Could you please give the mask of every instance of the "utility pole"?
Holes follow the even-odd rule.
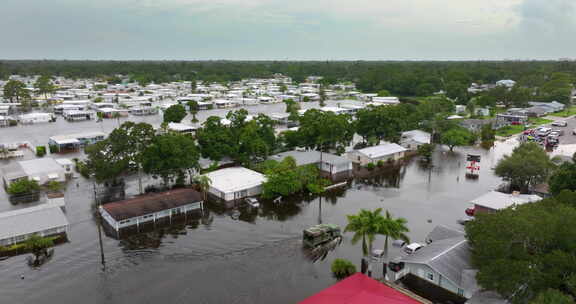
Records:
[[[98,233],[99,243],[101,258],[102,269],[105,270],[105,257],[103,247],[102,237],[101,228],[101,217],[97,215],[97,225]],[[101,207],[101,202],[97,195],[97,192],[95,183],[93,181],[94,197],[95,201],[99,209],[100,205]]]

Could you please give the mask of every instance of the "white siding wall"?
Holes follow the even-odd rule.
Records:
[[[101,214],[104,219],[115,229],[126,228],[135,225],[143,224],[156,221],[155,220],[171,216],[172,212],[176,212],[176,209],[180,209],[180,213],[198,209],[202,208],[202,202],[195,202],[176,208],[164,210],[154,213],[128,219],[117,222],[106,210],[100,207]]]
[[[446,278],[429,267],[425,265],[421,264],[406,264],[405,269],[410,273],[417,276],[422,279],[429,282],[441,287],[454,293],[454,294],[458,294],[458,290],[459,288]],[[432,275],[432,281],[429,276],[429,275]]]

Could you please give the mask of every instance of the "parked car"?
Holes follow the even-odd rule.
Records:
[[[424,247],[422,244],[416,243],[412,243],[408,245],[404,248],[404,251],[408,254],[412,254]]]
[[[548,135],[550,136],[554,136],[558,137],[564,135],[564,131],[562,130],[552,130],[552,132]]]
[[[246,202],[248,206],[256,208],[258,208],[260,205],[257,199],[255,198],[251,198],[251,197],[249,198],[245,198],[245,202]]]
[[[556,121],[551,124],[553,126],[561,127],[565,127],[567,126],[567,122],[565,121]]]
[[[393,246],[399,248],[400,248],[406,245],[406,242],[403,240],[394,240],[392,243]]]
[[[576,135],[576,130],[575,128],[572,132],[573,135]]]
[[[551,128],[545,127],[541,127],[536,130],[536,136],[539,136],[544,137],[548,135],[549,135],[552,130]]]

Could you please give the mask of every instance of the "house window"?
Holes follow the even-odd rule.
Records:
[[[464,296],[464,290],[459,288],[457,294],[460,296]]]
[[[427,279],[431,281],[434,281],[434,274],[432,273],[427,273]]]

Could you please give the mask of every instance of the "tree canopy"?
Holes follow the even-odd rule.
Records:
[[[176,123],[180,123],[185,116],[186,118],[186,110],[183,105],[178,104],[177,105],[173,105],[166,109],[164,113],[163,121],[166,123],[172,122]]]
[[[462,127],[455,127],[441,134],[441,143],[448,146],[451,152],[455,146],[464,146],[469,144],[473,141],[475,137],[471,132],[466,129]]]
[[[194,141],[191,137],[184,135],[170,133],[154,137],[150,143],[143,152],[142,156],[144,172],[162,178],[166,185],[178,177],[183,177],[193,169],[198,169],[199,152]]]
[[[576,228],[573,224],[576,219],[576,211],[575,207],[576,193],[565,193],[563,198],[551,198],[535,203],[525,204],[501,210],[493,214],[478,214],[475,220],[466,225],[466,231],[472,250],[472,261],[479,271],[476,278],[482,287],[496,291],[507,298],[511,298],[514,303],[526,303],[535,298],[536,303],[543,303],[541,296],[535,297],[541,293],[547,294],[549,289],[555,289],[573,298],[576,294],[576,246],[573,241],[576,236]]]
[[[523,191],[528,191],[529,187],[546,181],[553,169],[554,165],[545,151],[537,143],[524,143],[514,149],[511,155],[506,155],[500,160],[495,168],[495,174],[500,177],[509,182],[512,189]]]

